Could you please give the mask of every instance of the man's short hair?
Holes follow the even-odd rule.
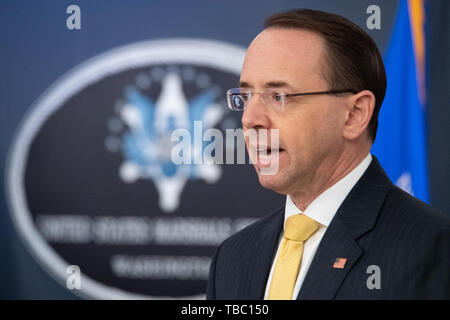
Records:
[[[312,31],[320,35],[325,41],[325,51],[326,69],[323,73],[330,90],[353,89],[358,91],[367,90],[371,91],[375,97],[375,108],[368,127],[371,140],[375,140],[378,124],[378,115],[385,95],[387,82],[385,70],[382,58],[378,49],[372,38],[358,26],[344,17],[326,12],[307,9],[297,9],[273,15],[265,21],[265,28],[275,27],[301,29]]]

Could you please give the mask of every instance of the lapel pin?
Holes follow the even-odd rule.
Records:
[[[336,258],[336,259],[333,265],[333,268],[339,269],[343,269],[347,261],[347,258]]]

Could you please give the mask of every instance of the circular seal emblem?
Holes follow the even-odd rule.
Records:
[[[82,297],[108,299],[147,298],[204,298],[210,263],[215,249],[223,240],[265,213],[280,202],[278,196],[255,187],[258,182],[251,166],[196,162],[185,164],[174,163],[171,156],[176,143],[172,133],[181,128],[192,135],[192,140],[199,140],[201,151],[214,139],[204,137],[205,130],[212,129],[222,133],[240,127],[240,114],[227,110],[224,92],[238,82],[244,54],[244,49],[223,42],[189,39],[172,39],[137,43],[118,48],[90,59],[67,73],[37,99],[18,130],[10,150],[7,167],[8,202],[15,227],[32,254],[42,267],[61,283]],[[230,155],[241,145],[236,135],[236,142],[215,150],[212,155]]]

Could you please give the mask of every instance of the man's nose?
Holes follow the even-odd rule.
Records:
[[[270,119],[267,113],[267,106],[261,103],[260,95],[254,95],[250,101],[246,109],[243,113],[242,118],[242,123],[244,128],[269,128],[270,124]]]

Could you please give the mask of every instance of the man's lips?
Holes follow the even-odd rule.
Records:
[[[257,146],[252,145],[254,146],[250,146],[252,162],[259,168],[264,168],[271,167],[274,163],[279,161],[279,156],[286,150],[278,147],[270,146],[265,146],[261,145]]]
[[[259,153],[263,153],[280,152],[285,151],[284,149],[279,147],[265,146],[259,145],[261,146],[254,146],[250,145],[250,150],[259,154]]]

